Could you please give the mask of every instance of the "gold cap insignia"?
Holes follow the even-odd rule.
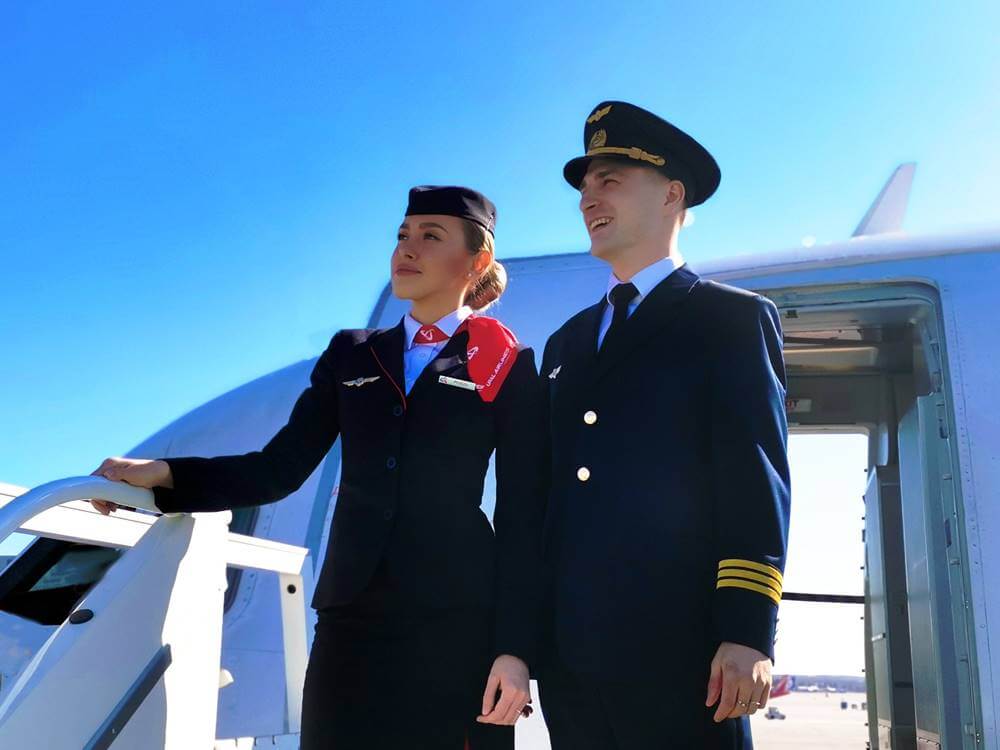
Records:
[[[612,105],[607,106],[592,113],[592,114],[587,120],[587,124],[593,124],[597,122],[611,111]]]
[[[589,149],[601,148],[607,141],[607,134],[604,129],[600,129],[595,131],[590,140],[588,148]]]

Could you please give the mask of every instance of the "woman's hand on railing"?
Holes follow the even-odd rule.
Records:
[[[159,460],[139,459],[116,457],[108,457],[101,464],[91,475],[104,477],[112,481],[121,481],[134,486],[151,489],[156,486],[173,487],[173,479],[168,462]],[[92,498],[91,503],[96,510],[107,516],[120,506],[110,501],[99,498]]]

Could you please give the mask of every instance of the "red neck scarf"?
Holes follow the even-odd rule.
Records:
[[[474,315],[469,315],[456,331],[468,330],[469,336],[467,351],[469,376],[477,385],[477,391],[484,402],[493,402],[516,359],[518,342],[514,334],[496,319]]]
[[[412,344],[418,345],[423,344],[436,344],[449,339],[448,335],[435,325],[422,325],[415,335]]]

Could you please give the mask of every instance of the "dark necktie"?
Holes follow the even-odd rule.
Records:
[[[639,293],[634,284],[628,282],[619,284],[613,288],[609,295],[614,309],[611,323],[599,349],[603,351],[609,349],[609,341],[620,336],[626,322],[629,304]]]

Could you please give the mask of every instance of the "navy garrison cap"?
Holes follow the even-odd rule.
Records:
[[[482,194],[469,188],[458,186],[439,186],[425,185],[411,188],[409,195],[409,201],[405,215],[428,214],[449,215],[469,220],[479,225],[491,234],[494,234],[496,219],[496,210],[494,204]]]
[[[579,188],[591,160],[596,157],[616,158],[653,168],[667,176],[684,184],[687,206],[694,206],[704,202],[715,192],[721,177],[718,165],[710,153],[693,138],[675,126],[652,113],[634,105],[617,101],[605,101],[598,105],[585,121],[584,140],[585,155],[570,160],[564,167],[564,178],[575,188]]]

